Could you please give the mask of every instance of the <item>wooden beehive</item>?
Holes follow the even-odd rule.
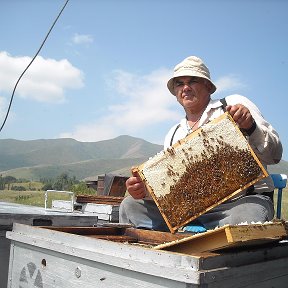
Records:
[[[183,139],[179,141],[170,148],[162,151],[141,165],[133,169],[133,172],[137,172],[144,182],[148,191],[154,200],[170,230],[173,234],[180,227],[186,224],[223,202],[229,199],[268,175],[266,171],[232,118],[227,112],[216,119],[206,124]]]

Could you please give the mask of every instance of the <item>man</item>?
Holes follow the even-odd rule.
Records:
[[[251,147],[265,168],[269,165],[278,163],[282,156],[282,146],[278,134],[268,122],[264,119],[259,110],[250,100],[245,97],[238,95],[227,96],[224,101],[211,99],[211,94],[216,91],[216,85],[211,81],[209,70],[200,58],[194,56],[190,56],[174,67],[174,76],[168,81],[167,86],[169,90],[176,98],[179,103],[183,106],[186,116],[180,123],[171,128],[165,138],[164,145],[164,150],[206,123],[228,111],[247,139]],[[273,199],[273,182],[270,176],[262,179],[236,197],[221,204],[197,218],[196,223],[205,230],[210,229],[227,224],[235,225],[243,222],[263,222],[271,220],[274,216]],[[147,193],[144,184],[139,176],[134,175],[126,181],[126,186],[130,196],[125,198],[120,207],[120,222],[133,224],[135,227],[140,228],[167,231],[168,229],[154,201],[144,199]]]

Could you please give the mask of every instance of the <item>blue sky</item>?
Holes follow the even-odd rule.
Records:
[[[141,138],[153,143],[162,144],[166,133],[170,127],[183,117],[183,111],[166,87],[167,80],[171,77],[173,67],[187,56],[194,55],[201,57],[209,67],[212,79],[219,88],[212,98],[220,98],[232,94],[240,94],[248,97],[258,106],[264,116],[279,133],[284,147],[284,160],[288,160],[287,146],[288,140],[287,120],[288,46],[288,1],[282,0],[227,1],[159,0],[70,0],[41,51],[18,85],[7,122],[0,134],[0,139],[12,138],[21,140],[48,139],[67,137],[82,141],[98,141],[114,138],[123,134]],[[1,0],[0,19],[0,120],[2,124],[16,80],[34,56],[50,27],[66,1],[54,0]]]

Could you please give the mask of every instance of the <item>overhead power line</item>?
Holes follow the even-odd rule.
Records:
[[[25,73],[29,68],[36,58],[40,52],[46,41],[48,37],[65,8],[69,1],[70,0],[66,0],[66,1],[62,8],[58,14],[52,25],[49,30],[41,44],[38,50],[28,65],[21,74],[16,83],[13,90],[10,100],[6,115],[0,129],[0,133],[1,132],[6,122],[11,109],[12,104],[15,92],[18,85],[21,79]]]

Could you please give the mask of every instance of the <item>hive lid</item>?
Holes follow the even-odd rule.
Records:
[[[137,167],[133,168],[133,172],[137,172],[145,184],[147,189],[154,200],[170,230],[173,233],[182,226],[188,223],[223,202],[231,198],[261,179],[268,176],[268,174],[243,135],[237,125],[229,114],[226,113],[198,129],[166,150],[162,151],[144,163]]]
[[[191,254],[200,253],[210,251],[215,251],[220,249],[244,247],[266,244],[273,242],[278,242],[288,236],[285,228],[285,224],[280,221],[277,222],[255,223],[249,224],[243,223],[239,225],[225,225],[203,233],[199,233],[182,239],[177,239],[155,246],[154,249],[159,250],[166,250],[180,253]]]

